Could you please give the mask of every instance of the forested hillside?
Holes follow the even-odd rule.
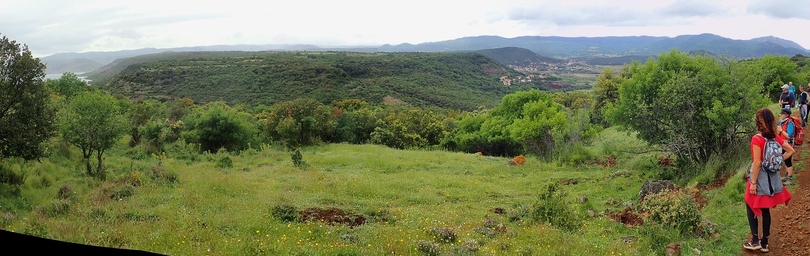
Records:
[[[519,73],[483,55],[476,53],[361,53],[339,52],[187,52],[146,55],[119,60],[90,74],[94,84],[114,93],[132,98],[163,99],[187,97],[199,102],[224,101],[232,104],[269,105],[278,102],[304,97],[314,98],[323,103],[350,98],[361,99],[373,104],[388,101],[419,107],[434,106],[445,108],[469,110],[482,106],[493,107],[504,95],[530,87],[516,85],[506,86],[500,81],[500,76],[519,76]]]

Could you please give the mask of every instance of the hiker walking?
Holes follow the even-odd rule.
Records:
[[[804,90],[804,86],[799,86],[799,91],[802,93],[799,93],[799,112],[802,116],[802,128],[806,127],[807,125],[807,102],[808,98],[807,91]],[[807,84],[807,89],[810,90],[810,83]]]
[[[770,209],[780,204],[788,204],[792,196],[785,186],[783,187],[778,171],[781,167],[778,150],[779,146],[783,151],[781,158],[790,158],[795,151],[781,136],[777,136],[777,130],[773,113],[768,108],[761,108],[756,115],[756,122],[758,133],[751,138],[750,148],[753,162],[750,171],[746,176],[748,177],[744,199],[746,206],[747,216],[752,238],[743,244],[743,248],[750,250],[759,250],[763,252],[769,252],[769,241],[771,221]],[[762,221],[762,237],[759,236],[758,227],[758,221],[761,217]]]
[[[789,85],[785,84],[781,87],[782,89],[782,93],[780,96],[779,104],[782,109],[786,108],[790,109],[792,101],[793,102],[794,102],[794,98],[793,98],[788,90]]]
[[[796,125],[798,125],[791,116],[791,112],[789,108],[785,109],[782,109],[780,113],[780,119],[777,126],[777,137],[780,137],[787,143],[791,146],[791,149],[795,144],[795,138],[797,130]],[[787,176],[783,179],[780,179],[787,185],[792,184],[793,180],[793,176],[794,168],[792,164],[792,155],[784,159],[785,164],[787,172]]]
[[[791,108],[795,108],[796,106],[796,86],[793,86],[793,82],[788,82],[788,92],[790,92],[790,96],[792,100],[791,99],[790,106]]]

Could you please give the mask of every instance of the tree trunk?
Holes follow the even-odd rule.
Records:
[[[100,175],[103,172],[102,155],[104,151],[105,150],[98,150],[97,153],[97,159],[98,163],[97,164],[97,168],[96,173]]]
[[[82,148],[83,161],[85,162],[87,174],[90,176],[93,176],[92,166],[91,165],[89,159],[90,158],[92,154],[92,150],[87,150],[89,149]]]
[[[85,162],[86,166],[86,170],[88,175],[90,176],[94,176],[93,173],[92,167],[89,160],[89,157],[84,157],[83,160]]]

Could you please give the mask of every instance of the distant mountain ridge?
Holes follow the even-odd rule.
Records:
[[[511,47],[524,48],[539,55],[560,59],[603,59],[608,58],[621,59],[625,56],[654,56],[673,49],[685,52],[707,52],[712,54],[743,58],[757,58],[766,55],[781,55],[792,56],[797,54],[810,55],[807,49],[792,41],[772,36],[761,37],[748,40],[735,40],[712,34],[701,34],[697,35],[684,35],[672,37],[635,36],[584,37],[536,36],[524,36],[512,38],[506,38],[498,36],[482,36],[466,37],[450,40],[426,43],[372,46],[348,46],[326,47],[304,44],[232,45],[222,45],[158,49],[150,48],[110,52],[61,53],[40,58],[48,67],[47,73],[78,72],[92,71],[117,59],[147,54],[166,52],[216,51],[340,51],[365,52],[443,52],[476,51]],[[80,61],[84,64],[74,64]]]

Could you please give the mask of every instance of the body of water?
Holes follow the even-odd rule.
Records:
[[[61,78],[63,74],[46,74],[45,77],[46,81],[48,79],[57,79]],[[73,73],[77,75],[77,77],[81,79],[89,84],[92,81],[88,79],[87,78],[84,74],[86,72],[81,72],[83,73]]]

